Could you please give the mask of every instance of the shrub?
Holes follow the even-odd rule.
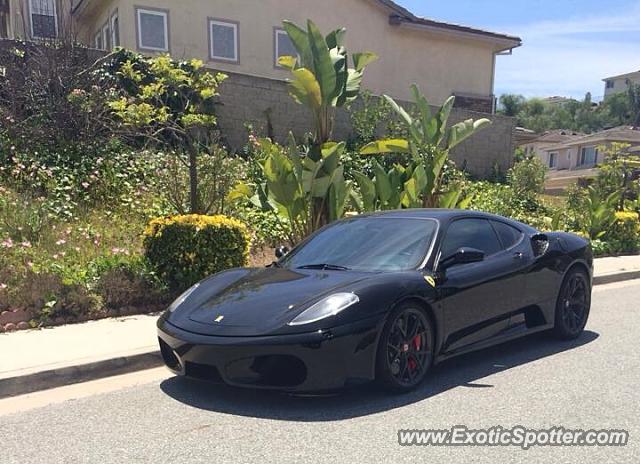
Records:
[[[145,255],[161,279],[174,291],[183,290],[210,275],[231,268],[247,265],[250,242],[250,238],[246,226],[237,220],[221,216],[186,215],[152,220],[144,232],[144,241]]]
[[[469,209],[483,211],[511,218],[530,225],[535,228],[546,229],[550,227],[549,223],[553,214],[538,198],[535,194],[529,193],[525,193],[517,194],[512,186],[503,184],[496,184],[488,182],[473,182],[467,186],[466,193],[472,197]]]
[[[152,305],[162,302],[162,293],[154,275],[148,271],[145,260],[138,256],[132,258],[124,256],[113,256],[109,257],[103,257],[94,261],[92,265],[97,276],[95,286],[95,291],[102,299],[104,306],[108,309],[118,310],[126,307],[135,306]]]
[[[544,190],[544,186],[547,170],[538,157],[531,157],[516,163],[507,173],[507,178],[509,183],[517,194],[530,193],[542,193]]]
[[[629,252],[634,252],[638,251],[639,227],[639,215],[635,212],[615,212],[615,221],[611,227],[607,232],[605,236],[608,242],[615,246],[615,251],[620,253]]]

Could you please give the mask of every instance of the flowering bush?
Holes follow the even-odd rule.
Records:
[[[250,243],[250,237],[246,226],[237,220],[222,216],[187,215],[152,220],[144,232],[145,255],[156,271],[158,276],[173,290],[177,291],[185,289],[212,274],[230,268],[247,265]]]

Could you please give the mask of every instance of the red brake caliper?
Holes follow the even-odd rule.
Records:
[[[411,343],[416,351],[420,351],[421,342],[421,338],[419,334],[412,339]],[[411,371],[414,371],[417,367],[417,363],[413,357],[408,358],[408,366]]]

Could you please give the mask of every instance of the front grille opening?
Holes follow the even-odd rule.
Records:
[[[255,384],[263,386],[284,387],[293,387],[302,384],[305,380],[307,376],[307,370],[305,364],[299,359],[293,356],[287,355],[270,355],[256,357],[249,368],[258,375]]]
[[[167,367],[175,371],[180,371],[181,369],[180,361],[179,360],[169,345],[161,339],[159,337],[159,343],[162,357]]]
[[[185,375],[192,378],[209,382],[222,383],[223,381],[221,377],[217,368],[213,366],[202,364],[190,362],[186,362],[185,369]]]

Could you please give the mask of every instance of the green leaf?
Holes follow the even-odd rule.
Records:
[[[403,119],[407,126],[413,126],[413,119],[404,108],[403,108],[391,97],[387,95],[383,95],[383,97],[389,104],[394,111]]]
[[[294,79],[289,84],[290,88],[290,92],[294,98],[300,103],[315,109],[319,109],[322,105],[321,89],[319,84],[312,72],[305,68],[299,68],[292,72]]]
[[[360,154],[365,155],[397,153],[409,153],[409,143],[407,140],[399,139],[388,139],[384,140],[380,140],[372,142],[366,145],[360,150]]]
[[[384,169],[379,163],[375,162],[374,167],[376,190],[377,195],[383,206],[388,202],[392,195],[392,189],[390,180],[387,174]]]
[[[353,53],[353,59],[354,66],[356,71],[361,72],[369,65],[379,59],[378,55],[370,52],[363,52],[359,53]]]
[[[327,46],[331,49],[344,47],[344,40],[347,32],[346,28],[342,28],[331,32],[328,34],[326,40]]]
[[[297,61],[297,57],[291,56],[282,56],[278,58],[278,64],[283,67],[289,70],[293,71],[296,67]]]
[[[456,207],[461,195],[461,190],[452,190],[442,195],[439,199],[439,204],[440,208],[452,209]]]
[[[283,23],[283,27],[291,40],[301,59],[301,65],[313,71],[315,70],[311,47],[310,46],[308,33],[304,29],[289,21],[284,20]]]
[[[310,20],[307,22],[308,28],[309,43],[312,53],[316,77],[320,87],[322,98],[324,103],[328,103],[333,99],[336,89],[337,84],[335,70],[328,46],[318,27]]]
[[[371,212],[375,211],[376,189],[376,184],[369,177],[362,173],[354,170],[353,174],[361,194],[362,206],[363,210],[367,212]]]
[[[471,119],[458,123],[451,127],[448,138],[446,149],[450,150],[470,137],[480,130],[491,125],[491,120],[484,118],[486,119],[480,119],[475,121]]]

